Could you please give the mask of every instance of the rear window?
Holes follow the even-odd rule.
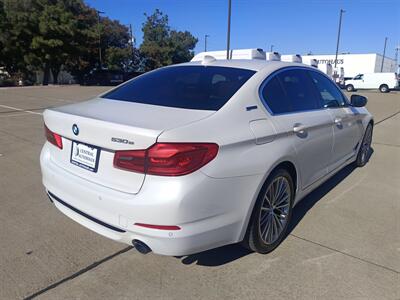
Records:
[[[102,96],[104,98],[139,103],[189,109],[206,110],[217,110],[221,108],[255,72],[251,70],[234,68],[207,66],[179,66],[177,67],[169,67],[160,69],[143,75]]]

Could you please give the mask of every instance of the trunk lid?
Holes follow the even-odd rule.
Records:
[[[118,169],[113,166],[114,153],[118,150],[127,150],[146,149],[155,143],[158,137],[163,131],[188,124],[210,116],[215,111],[194,110],[166,107],[99,98],[85,102],[64,106],[59,108],[49,109],[44,112],[44,120],[47,127],[52,131],[62,136],[63,148],[51,147],[51,160],[60,167],[78,176],[112,189],[135,194],[139,192],[145,178],[145,174],[131,172]],[[96,147],[98,160],[95,168],[86,168],[84,164],[80,166],[75,161],[71,161],[72,154],[77,148],[92,149],[86,145]],[[79,129],[79,133],[74,135],[73,128],[74,124]],[[95,172],[88,170],[95,169]]]

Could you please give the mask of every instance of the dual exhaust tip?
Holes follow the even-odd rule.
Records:
[[[134,239],[132,242],[133,247],[140,253],[142,254],[146,254],[152,251],[150,247],[146,244],[143,242],[139,240]]]

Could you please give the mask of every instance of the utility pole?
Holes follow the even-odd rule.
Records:
[[[384,48],[383,52],[383,56],[381,65],[381,69],[380,72],[383,72],[383,68],[384,64],[385,56],[387,41],[387,39],[389,38],[385,37]]]
[[[274,45],[271,44],[270,48],[270,52],[273,52]]]
[[[130,39],[131,43],[130,41],[131,47],[131,66],[135,65],[134,64],[134,59],[135,61],[134,54],[134,41],[133,37],[132,24],[129,24],[130,34]]]
[[[396,68],[396,72],[399,76],[400,70],[400,62],[398,60],[398,53],[400,49],[400,45],[398,45],[395,49],[395,56]]]
[[[98,20],[98,36],[99,52],[99,65],[100,71],[102,68],[102,62],[101,45],[101,38],[100,21],[100,14],[104,14],[104,12],[97,10]]]
[[[204,43],[205,41],[204,48],[204,52],[207,52],[207,38],[210,36],[207,34],[205,34],[205,38]]]
[[[335,62],[334,67],[336,70],[337,63],[337,59],[339,47],[340,36],[341,30],[342,16],[345,11],[342,9],[340,9],[339,27],[338,30],[337,43],[336,47]]]
[[[228,20],[227,37],[227,61],[229,58],[230,42],[230,35],[231,19],[231,0],[228,0]]]

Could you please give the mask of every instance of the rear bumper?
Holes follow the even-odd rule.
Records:
[[[129,244],[135,239],[145,242],[156,254],[171,255],[185,255],[240,241],[243,237],[245,225],[258,187],[262,179],[260,175],[219,179],[210,178],[199,171],[186,176],[174,177],[147,176],[139,194],[131,194],[120,192],[92,182],[70,173],[52,162],[48,148],[53,146],[45,144],[41,156],[42,181],[56,207],[67,216],[86,227],[102,235],[114,240]],[[133,224],[140,223],[159,225],[178,225],[182,230],[173,231],[148,229]]]

